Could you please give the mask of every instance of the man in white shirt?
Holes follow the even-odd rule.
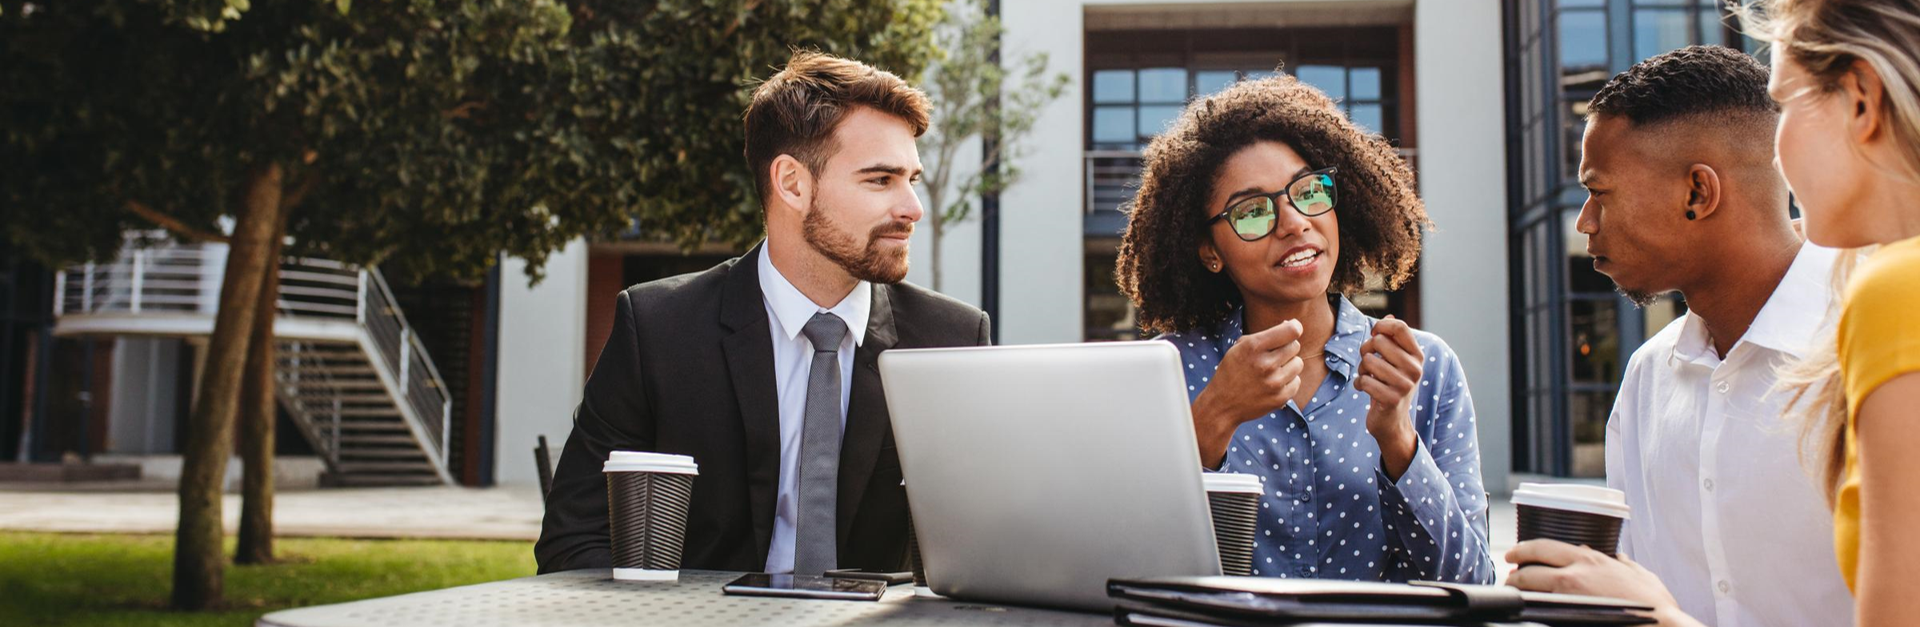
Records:
[[[928,128],[927,98],[894,75],[851,60],[800,52],[782,70],[757,87],[745,116],[746,156],[766,218],[767,239],[747,254],[709,270],[634,286],[617,296],[614,328],[588,381],[547,499],[547,513],[535,553],[541,573],[611,566],[607,489],[600,467],[611,451],[652,451],[693,456],[698,466],[684,543],[683,568],[818,575],[835,567],[898,571],[906,565],[907,503],[876,360],[886,349],[986,344],[990,336],[986,314],[959,301],[905,283],[909,234],[924,213],[913,186],[921,170],[915,139]]]
[[[1774,392],[1778,367],[1803,355],[1822,334],[1836,252],[1804,243],[1790,221],[1788,190],[1771,163],[1777,108],[1767,94],[1767,69],[1732,48],[1694,46],[1651,58],[1608,81],[1589,106],[1580,177],[1591,194],[1577,221],[1596,264],[1630,299],[1645,305],[1657,294],[1679,291],[1690,310],[1642,345],[1630,360],[1607,427],[1607,484],[1626,493],[1633,517],[1622,530],[1618,561],[1591,549],[1547,541],[1522,542],[1507,559],[1523,566],[1508,581],[1519,588],[1631,598],[1651,603],[1664,623],[1742,627],[1852,624],[1852,601],[1833,560],[1831,516],[1822,495],[1798,461],[1799,428],[1787,393]]]

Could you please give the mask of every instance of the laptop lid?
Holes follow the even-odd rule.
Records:
[[[1106,611],[1114,607],[1105,587],[1108,579],[1146,576],[1217,575],[1220,571],[1178,351],[1162,341],[894,350],[881,354],[879,365],[928,581],[935,592],[956,598]]]

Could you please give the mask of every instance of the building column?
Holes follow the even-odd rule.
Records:
[[[1024,144],[1032,150],[1021,162],[1022,179],[1001,194],[1000,227],[1000,319],[994,321],[1002,344],[1080,342],[1084,335],[1084,176],[1083,165],[1084,16],[1081,2],[1002,2],[1003,59],[1038,53],[1048,54],[1048,73],[1065,73],[1072,79],[1066,94],[1044,107]]]
[[[1415,45],[1420,191],[1437,229],[1427,237],[1420,273],[1425,329],[1443,337],[1459,356],[1469,379],[1477,418],[1483,480],[1490,493],[1506,494],[1511,466],[1511,401],[1508,239],[1501,3],[1419,0],[1415,7]]]
[[[544,280],[537,286],[528,286],[524,260],[506,259],[501,266],[495,413],[496,425],[494,476],[499,485],[536,486],[538,481],[532,452],[538,436],[544,435],[555,448],[563,444],[572,430],[572,411],[578,403],[585,383],[586,292],[589,248],[583,239],[574,241],[547,258]]]

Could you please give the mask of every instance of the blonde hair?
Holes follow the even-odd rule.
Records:
[[[1834,503],[1845,476],[1845,430],[1848,419],[1848,408],[1840,375],[1836,338],[1832,332],[1838,324],[1824,325],[1828,332],[1799,359],[1786,363],[1778,373],[1776,388],[1790,393],[1787,406],[1789,415],[1800,413],[1801,423],[1800,461],[1818,481],[1831,508]],[[1865,255],[1862,249],[1842,250],[1835,263],[1831,281],[1832,303],[1828,316],[1831,322],[1838,317],[1847,281],[1853,269]]]
[[[1920,181],[1920,55],[1920,0],[1754,0],[1748,4],[1731,6],[1748,34],[1760,40],[1778,43],[1786,58],[1774,63],[1789,61],[1803,68],[1815,82],[1806,93],[1833,94],[1858,62],[1865,62],[1880,78],[1884,89],[1882,114],[1901,159],[1890,174]],[[1831,507],[1845,476],[1845,436],[1849,413],[1837,355],[1837,338],[1829,337],[1802,359],[1784,366],[1778,384],[1792,394],[1789,407],[1804,408],[1801,455],[1803,464],[1818,478]],[[1844,250],[1836,264],[1833,279],[1834,300],[1828,316],[1837,317],[1850,273],[1871,248]]]

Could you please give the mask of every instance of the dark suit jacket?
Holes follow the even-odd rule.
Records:
[[[607,490],[601,465],[615,449],[691,455],[699,466],[682,557],[684,568],[756,572],[764,569],[774,524],[779,465],[779,430],[770,324],[757,274],[760,248],[709,270],[634,286],[619,294],[614,328],[587,383],[547,498],[543,530],[535,549],[540,573],[611,566]],[[838,477],[838,562],[841,567],[898,570],[904,565],[908,507],[875,357],[890,348],[984,345],[990,341],[986,314],[959,301],[905,283],[873,286],[871,312],[865,339],[856,351]]]

